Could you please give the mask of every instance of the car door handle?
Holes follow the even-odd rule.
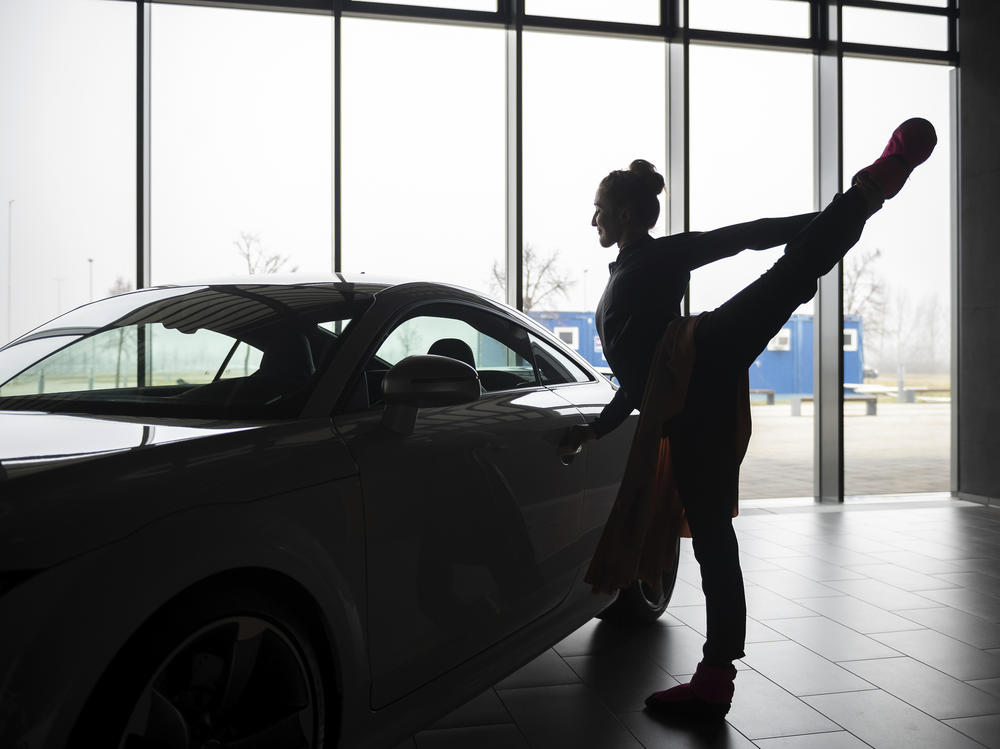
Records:
[[[583,445],[581,444],[574,447],[561,445],[557,449],[557,453],[562,463],[567,466],[571,464],[575,456],[582,453]]]

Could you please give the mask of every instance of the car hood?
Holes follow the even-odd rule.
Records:
[[[78,415],[0,411],[0,570],[39,569],[113,541],[158,518],[205,504],[247,502],[352,475],[357,471],[328,418],[263,423],[180,420],[140,420]]]

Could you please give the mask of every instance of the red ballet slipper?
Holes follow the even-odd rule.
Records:
[[[937,142],[936,132],[932,124],[925,119],[917,117],[909,119],[899,125],[893,133],[881,156],[854,176],[852,183],[865,182],[875,185],[886,199],[891,198],[897,194],[914,169],[929,157]]]
[[[698,666],[690,682],[650,695],[645,701],[646,711],[663,718],[685,719],[721,720],[729,712],[734,692],[734,681],[737,671],[732,665],[724,668],[710,666],[702,662]]]

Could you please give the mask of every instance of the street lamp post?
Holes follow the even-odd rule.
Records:
[[[89,275],[89,301],[93,301],[93,258],[87,258],[88,263]]]

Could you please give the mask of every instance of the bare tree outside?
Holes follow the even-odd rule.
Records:
[[[881,368],[896,372],[897,384],[904,382],[907,370],[929,373],[947,369],[950,343],[947,326],[947,314],[936,292],[925,294],[916,300],[906,288],[898,289],[887,282],[879,267],[883,251],[879,248],[867,248],[851,254],[845,259],[843,281],[843,307],[845,313],[858,315],[862,320],[865,339],[866,363],[873,360]]]
[[[898,377],[902,378],[907,369],[929,372],[947,369],[950,342],[947,333],[947,312],[942,306],[938,292],[927,293],[916,300],[904,289],[893,294],[887,315],[887,337],[892,345]]]
[[[843,279],[843,307],[845,313],[858,315],[863,319],[865,333],[880,339],[882,334],[886,303],[886,282],[879,272],[878,264],[883,252],[878,248],[867,248],[856,253],[849,254],[845,260]]]
[[[115,296],[130,292],[134,289],[132,282],[126,279],[122,276],[117,276],[111,287],[108,290],[109,296]]]
[[[241,231],[238,239],[233,241],[238,254],[245,260],[248,274],[252,275],[277,273],[285,269],[290,257],[279,253],[267,253],[260,240],[259,235]],[[244,349],[244,377],[250,373],[249,364],[252,349],[245,343],[241,343],[240,347]],[[298,269],[298,265],[286,269],[294,274]]]
[[[523,271],[524,275],[523,304],[524,312],[540,308],[544,302],[549,302],[559,297],[565,297],[575,283],[558,265],[559,251],[557,250],[546,256],[541,256],[530,243],[526,243],[523,253]],[[502,296],[507,285],[506,270],[502,262],[494,260],[490,281],[491,291]]]
[[[241,231],[238,239],[233,241],[239,255],[246,263],[247,271],[250,275],[278,273],[283,270],[295,273],[298,269],[298,265],[285,269],[290,257],[279,253],[267,253],[260,240],[259,235]]]

